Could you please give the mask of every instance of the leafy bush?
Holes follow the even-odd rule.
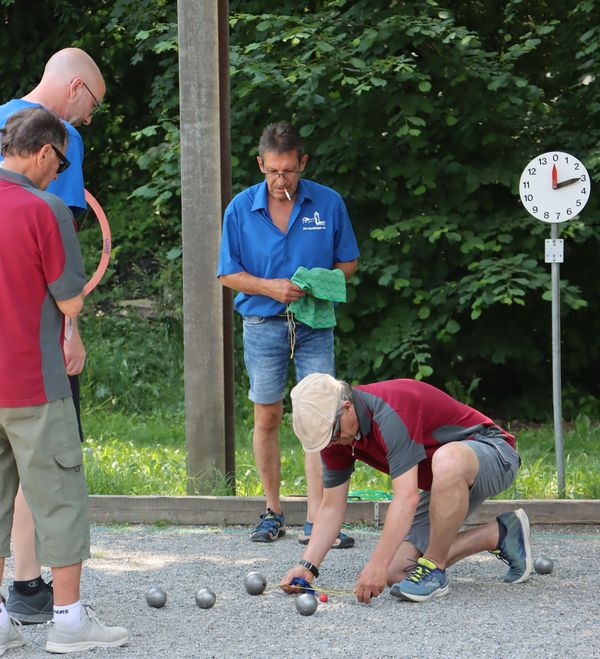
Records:
[[[339,307],[337,349],[338,374],[353,382],[413,375],[467,395],[490,415],[540,419],[551,412],[549,269],[541,257],[548,227],[530,218],[517,201],[520,169],[538,152],[558,148],[575,153],[585,163],[596,184],[600,158],[600,90],[594,82],[600,63],[600,5],[589,0],[571,3],[459,0],[320,0],[304,4],[281,0],[276,13],[266,0],[230,0],[231,139],[234,192],[261,179],[254,160],[257,140],[266,122],[289,118],[301,128],[310,156],[307,175],[338,190],[346,199],[361,248],[360,269],[353,279],[348,304]],[[1,95],[5,99],[28,92],[35,84],[50,53],[66,45],[82,46],[96,58],[108,81],[106,107],[82,133],[86,144],[85,183],[106,209],[113,229],[114,253],[109,276],[92,300],[107,316],[121,299],[149,298],[174,342],[181,333],[182,308],[176,0],[46,1],[27,13],[19,0],[0,0],[3,35]],[[583,215],[561,229],[567,241],[562,276],[563,374],[566,416],[599,413],[600,387],[595,366],[600,356],[600,280],[595,275],[599,221],[597,196],[593,195]],[[141,378],[160,377],[161,368],[142,339],[138,359],[128,350],[120,381],[115,367],[93,372],[90,394],[132,401],[136,397],[122,394],[126,381],[136,385],[142,399],[156,400],[156,384],[137,384]],[[101,355],[106,336],[86,321],[85,338],[90,355]],[[90,271],[97,254],[95,230],[88,221],[81,233]],[[236,350],[238,412],[248,413],[240,349]],[[109,347],[119,363],[121,346]],[[149,358],[148,368],[135,363]],[[63,35],[75,35],[68,45]]]
[[[550,346],[549,269],[540,258],[548,227],[530,218],[517,201],[520,170],[538,152],[559,147],[578,154],[597,178],[599,128],[595,119],[600,109],[597,86],[589,84],[598,54],[593,45],[600,10],[595,3],[578,2],[568,11],[549,3],[409,2],[331,0],[300,6],[287,2],[269,14],[263,2],[231,2],[234,184],[237,190],[259,178],[253,159],[257,137],[266,122],[287,117],[300,126],[311,157],[306,175],[335,188],[346,198],[363,253],[349,304],[339,310],[338,364],[341,375],[354,381],[404,376],[430,379],[440,386],[450,381],[463,390],[478,378],[474,401],[503,416],[546,417],[550,412]],[[563,229],[567,239],[567,261],[563,269],[563,373],[571,392],[599,396],[595,364],[599,342],[580,339],[580,326],[598,329],[598,292],[591,254],[597,247],[597,201],[592,199],[583,216]]]

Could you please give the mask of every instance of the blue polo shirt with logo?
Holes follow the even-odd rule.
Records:
[[[335,262],[350,262],[358,258],[359,251],[348,213],[341,196],[332,189],[312,181],[301,179],[298,184],[296,200],[291,214],[287,233],[283,234],[272,221],[268,211],[268,192],[266,181],[253,186],[236,195],[225,210],[219,263],[217,276],[246,272],[257,277],[269,279],[280,278],[291,279],[298,267],[332,269]],[[239,293],[235,299],[235,309],[242,315],[273,316],[286,310],[284,304],[266,296]]]

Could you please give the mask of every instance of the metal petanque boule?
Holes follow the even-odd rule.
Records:
[[[534,560],[534,567],[535,571],[539,574],[550,574],[552,571],[554,566],[554,562],[551,558],[544,554],[542,554]]]
[[[267,584],[266,578],[260,573],[256,571],[252,571],[247,574],[244,579],[244,585],[247,592],[252,595],[260,595],[265,591]]]
[[[204,609],[209,609],[213,607],[216,601],[216,595],[211,589],[207,588],[201,588],[196,592],[195,597],[195,601],[198,607]]]
[[[145,595],[145,598],[148,605],[153,608],[161,608],[165,606],[167,599],[167,594],[162,588],[154,586],[154,587],[149,588]]]
[[[318,604],[317,600],[313,594],[305,593],[298,596],[296,600],[296,607],[299,613],[304,616],[308,616],[312,615],[316,611]]]

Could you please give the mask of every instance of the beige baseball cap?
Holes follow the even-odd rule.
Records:
[[[292,418],[293,428],[306,453],[316,453],[325,448],[331,440],[336,413],[340,399],[342,384],[329,374],[313,373],[302,379],[291,391],[291,396],[293,412]]]

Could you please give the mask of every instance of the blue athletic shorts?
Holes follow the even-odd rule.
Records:
[[[321,329],[313,329],[302,323],[290,320],[283,316],[264,317],[258,316],[244,316],[243,321],[243,337],[244,359],[250,383],[249,399],[255,403],[270,404],[278,402],[283,399],[291,353],[292,339],[294,343],[293,358],[297,382],[313,372],[327,373],[335,377],[334,345],[333,328]]]
[[[479,469],[474,482],[470,490],[468,516],[486,499],[503,491],[511,485],[515,478],[520,465],[520,457],[516,450],[502,437],[497,428],[491,427],[476,435],[472,440],[464,440],[476,453],[479,463]],[[412,544],[423,554],[428,546],[430,529],[429,515],[430,491],[422,491],[411,529],[405,539]]]

